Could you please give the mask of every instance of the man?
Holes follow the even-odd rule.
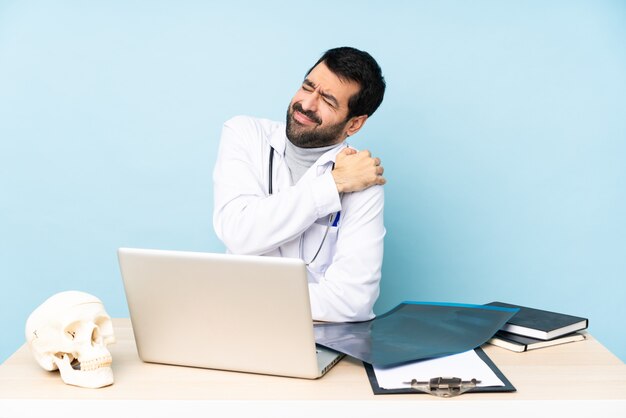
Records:
[[[240,116],[229,120],[224,124],[214,176],[214,229],[231,253],[301,258],[307,263],[312,314],[316,321],[360,321],[374,318],[373,307],[379,293],[385,229],[383,223],[383,166],[367,151],[358,152],[345,142],[347,138],[357,133],[382,102],[385,88],[385,82],[378,64],[368,53],[347,47],[328,50],[309,71],[288,107],[286,123]]]

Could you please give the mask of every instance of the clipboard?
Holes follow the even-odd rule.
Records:
[[[502,382],[505,386],[498,386],[476,387],[467,390],[466,393],[497,392],[515,392],[516,388],[512,384],[504,375],[483,350],[479,347],[473,349],[479,357],[487,364]],[[379,386],[373,366],[371,364],[363,362],[372,390],[375,395],[400,394],[426,394],[428,393],[410,388],[385,389]]]

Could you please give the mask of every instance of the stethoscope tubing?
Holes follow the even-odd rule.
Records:
[[[321,249],[326,239],[331,226],[333,223],[333,214],[330,214],[328,218],[326,229],[322,240],[315,254],[311,260],[307,262],[304,258],[304,252],[303,248],[304,236],[306,231],[300,236],[299,249],[299,255],[302,260],[304,260],[306,265],[308,266],[314,262],[321,251]],[[269,195],[273,195],[273,169],[274,149],[270,146],[269,162],[268,175],[268,189]],[[335,217],[339,215],[336,213]]]

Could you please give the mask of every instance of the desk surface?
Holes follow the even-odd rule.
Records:
[[[0,367],[0,401],[39,400],[155,400],[159,399],[215,401],[252,401],[256,400],[275,401],[295,400],[302,401],[330,401],[337,400],[364,401],[368,403],[417,401],[421,404],[441,400],[433,396],[421,394],[397,395],[373,395],[362,362],[346,357],[321,379],[309,380],[143,363],[138,358],[130,321],[126,319],[114,319],[117,343],[109,347],[112,353],[115,384],[109,387],[94,390],[63,385],[57,372],[45,372],[36,363],[25,344]],[[616,401],[622,408],[626,403],[626,366],[588,333],[584,341],[519,353],[486,344],[483,349],[518,390],[513,393],[481,393],[467,394],[443,402],[461,401],[470,403],[483,400],[516,401],[569,400]]]

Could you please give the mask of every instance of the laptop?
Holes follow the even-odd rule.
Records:
[[[314,379],[321,377],[341,359],[344,355],[315,344],[309,297],[306,266],[301,259],[128,248],[119,248],[118,257],[139,357],[145,362]]]

